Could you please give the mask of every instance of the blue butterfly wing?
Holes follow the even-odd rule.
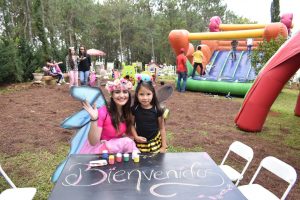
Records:
[[[78,154],[83,146],[87,139],[90,126],[90,116],[86,110],[83,109],[78,112],[67,118],[61,123],[61,127],[68,129],[79,129],[74,136],[71,141],[71,145],[70,150],[68,155],[57,167],[51,178],[51,182],[56,182],[61,174],[68,158],[72,154]],[[71,87],[71,95],[76,99],[82,101],[87,100],[91,105],[96,103],[97,108],[107,105],[105,98],[101,90],[97,88],[83,87]]]
[[[51,178],[51,182],[55,183],[58,179],[61,173],[62,172],[68,158],[68,157],[60,163],[56,168],[56,169]]]
[[[107,105],[106,102],[105,98],[102,92],[99,88],[83,87],[72,87],[71,90],[71,95],[78,100],[82,101],[83,100],[87,100],[92,106],[95,102],[97,107],[98,108],[99,108],[105,105]],[[89,123],[90,119],[90,116],[88,112],[84,109],[83,109],[78,112],[65,119],[61,124],[61,127],[67,129],[78,129]]]
[[[88,124],[81,128],[72,139],[71,142],[71,146],[69,154],[78,154],[83,146],[87,139],[90,127],[90,123],[88,123]]]
[[[92,103],[96,103],[96,107],[99,108],[103,106],[106,106],[107,104],[106,100],[102,92],[101,93],[96,99],[95,102]]]
[[[93,87],[82,86],[80,87],[72,87],[70,90],[70,92],[71,96],[80,101],[87,101],[92,105],[100,94],[102,94],[101,90],[99,88]]]
[[[83,109],[78,112],[65,119],[61,124],[61,127],[67,129],[78,129],[82,127],[88,123],[89,123],[90,119],[90,116],[88,112],[84,109]]]
[[[62,171],[65,165],[67,160],[71,154],[78,154],[86,141],[87,141],[88,134],[90,127],[90,123],[88,123],[88,124],[81,128],[75,135],[71,140],[71,145],[70,150],[68,155],[58,166],[52,176],[51,179],[52,182],[56,182]]]

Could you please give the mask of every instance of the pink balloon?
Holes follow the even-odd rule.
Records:
[[[219,16],[215,16],[211,18],[210,21],[209,26],[210,32],[218,32],[220,31],[219,26],[222,22],[220,17]]]
[[[290,32],[290,30],[292,26],[293,14],[294,13],[284,13],[286,14],[282,14],[281,19],[281,23],[282,23],[287,27],[288,31],[289,34]]]

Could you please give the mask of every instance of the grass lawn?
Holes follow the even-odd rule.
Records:
[[[12,156],[2,153],[0,155],[0,162],[8,175],[17,186],[22,187],[36,187],[37,189],[36,200],[40,200],[47,199],[54,185],[51,183],[50,178],[56,167],[67,155],[69,148],[69,144],[65,143],[58,143],[56,152],[51,153],[46,150],[37,151],[25,151],[19,154]],[[268,140],[272,143],[275,138],[281,137],[286,145],[295,150],[288,153],[296,154],[300,160],[300,139],[299,135],[300,131],[300,119],[294,116],[294,109],[299,91],[297,90],[284,89],[280,94],[273,105],[266,121],[262,132],[257,134],[256,137]],[[169,148],[169,152],[200,151],[207,151],[200,145],[193,148],[184,148],[175,146],[170,142]],[[0,192],[9,187],[4,179],[0,179]],[[211,133],[205,131],[199,132],[199,137],[205,137]],[[169,141],[173,140],[173,134],[167,130]],[[235,102],[242,103],[242,99],[237,99],[232,101]],[[218,143],[222,146],[222,141]],[[2,131],[1,134],[5,134]]]

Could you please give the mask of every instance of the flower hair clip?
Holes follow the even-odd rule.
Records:
[[[131,90],[133,86],[131,82],[123,78],[119,79],[115,79],[114,81],[108,81],[105,87],[108,91],[110,93],[114,91],[115,90]]]
[[[151,80],[147,80],[145,81],[141,79],[139,79],[138,82],[138,84],[147,83],[147,84],[152,85],[153,84]]]

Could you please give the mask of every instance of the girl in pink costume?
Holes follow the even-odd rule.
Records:
[[[124,79],[117,79],[113,82],[107,82],[106,88],[109,92],[111,96],[110,102],[108,106],[104,106],[98,109],[97,110],[96,105],[91,106],[87,101],[83,102],[83,108],[90,114],[91,122],[90,129],[88,135],[88,139],[79,153],[83,154],[95,154],[102,153],[103,150],[108,150],[109,153],[129,153],[134,150],[138,150],[133,140],[127,136],[130,132],[130,127],[132,126],[130,106],[131,104],[131,99],[130,90],[132,87],[132,83]]]
[[[96,73],[94,69],[93,68],[90,72],[89,77],[89,84],[91,87],[95,87],[96,85]]]

